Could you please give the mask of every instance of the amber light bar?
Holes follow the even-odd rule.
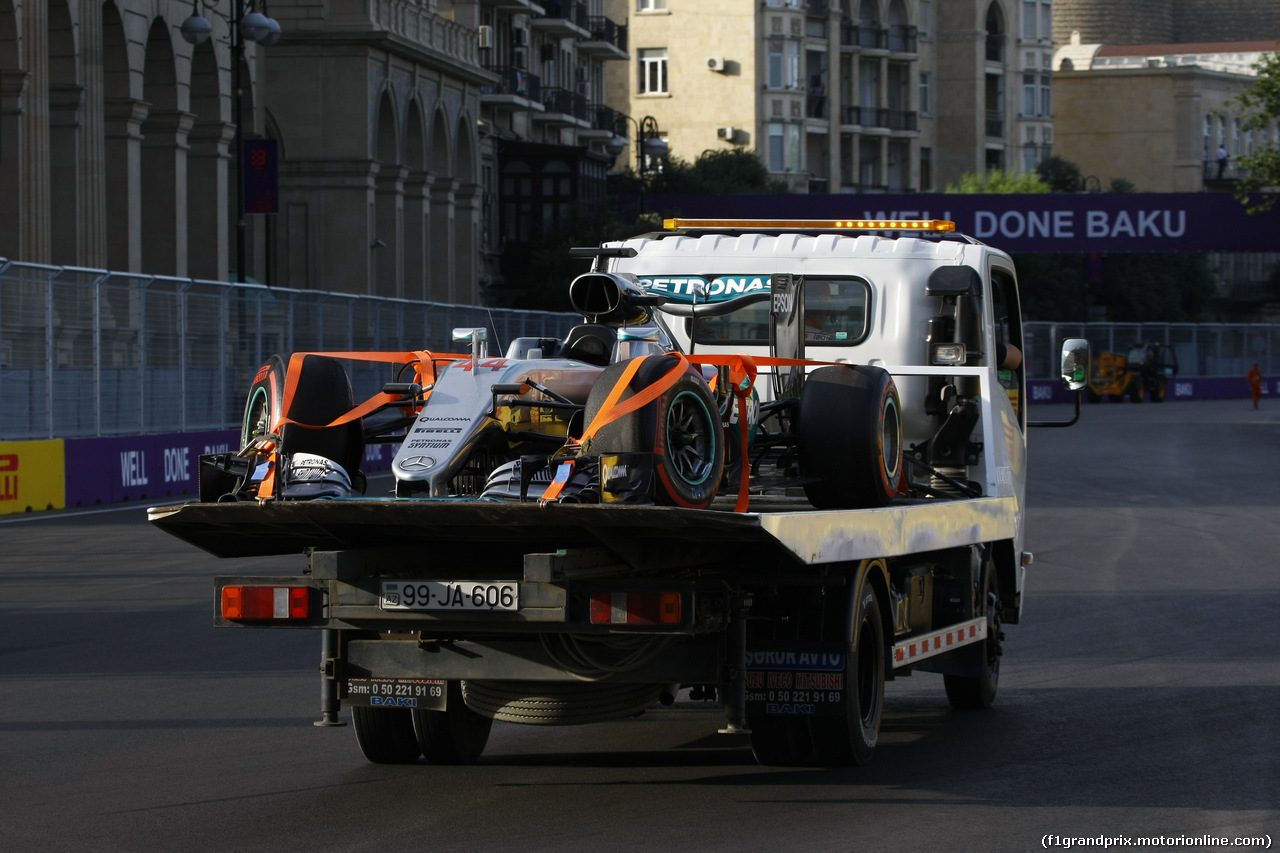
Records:
[[[795,220],[739,219],[689,219],[672,218],[664,220],[664,230],[675,230],[683,228],[696,229],[758,229],[781,230],[859,230],[863,231],[908,230],[938,232],[952,232],[956,230],[955,222],[950,220],[865,219],[849,220]]]

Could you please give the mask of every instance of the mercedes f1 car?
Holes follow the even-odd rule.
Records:
[[[634,275],[592,270],[570,283],[570,299],[584,319],[562,339],[516,338],[499,358],[488,356],[486,329],[456,329],[453,340],[470,343],[470,353],[299,353],[269,358],[252,382],[244,412],[240,451],[206,456],[201,463],[201,501],[267,500],[295,501],[360,496],[368,487],[360,466],[367,444],[397,444],[392,466],[396,498],[654,504],[707,509],[719,496],[745,510],[752,494],[802,495],[816,508],[881,507],[906,491],[898,394],[892,376],[880,367],[803,360],[803,301],[784,276],[775,276],[771,288],[705,304],[668,303],[666,297],[645,290]],[[770,355],[703,355],[679,351],[669,324],[706,322],[763,302],[768,303]],[[387,381],[363,402],[357,403],[343,360],[387,362]],[[761,367],[773,382],[756,383]]]

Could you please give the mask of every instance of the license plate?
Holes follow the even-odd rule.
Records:
[[[518,607],[518,582],[498,582],[402,580],[403,581],[383,581],[380,602],[381,609],[395,611],[424,611],[443,610],[466,611],[516,611]]]
[[[441,680],[375,678],[371,679],[348,679],[345,704],[370,707],[411,708],[422,710],[446,710],[445,682]]]

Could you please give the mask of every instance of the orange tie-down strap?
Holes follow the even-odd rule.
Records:
[[[297,388],[303,360],[308,356],[319,356],[356,361],[366,361],[414,365],[414,381],[424,389],[423,400],[429,397],[436,378],[435,365],[437,361],[453,361],[470,357],[470,355],[446,354],[436,354],[426,350],[406,352],[298,352],[291,355],[287,369],[280,416],[275,427],[276,431],[284,424],[292,424],[303,428],[314,429],[338,426],[357,420],[389,403],[395,402],[400,396],[380,391],[362,403],[327,424],[307,424],[285,417],[283,413],[289,411]]]
[[[307,424],[285,417],[283,413],[289,411],[297,388],[303,360],[310,355],[357,361],[383,362],[393,364],[414,364],[414,380],[424,389],[424,403],[436,380],[435,365],[437,361],[453,361],[470,357],[469,355],[437,354],[425,350],[405,352],[296,352],[291,355],[287,369],[281,410],[272,429],[277,435],[284,424],[292,424],[310,430],[337,426],[352,422],[398,399],[398,395],[379,392],[327,424]],[[274,495],[276,468],[275,459],[272,458],[268,471],[257,491],[257,498],[261,501],[271,499]]]
[[[644,356],[630,361],[580,440],[567,442],[566,447],[571,453],[577,451],[604,426],[658,398],[684,375],[690,365],[728,367],[730,388],[737,399],[740,443],[744,456],[743,473],[740,480],[735,512],[747,512],[749,505],[749,466],[745,458],[748,436],[747,402],[755,383],[758,365],[775,366],[823,366],[839,363],[769,357],[755,357],[745,354],[687,356],[675,352],[660,356]],[[673,367],[658,380],[622,403],[618,402],[638,370],[641,362],[650,357],[675,359]],[[541,504],[557,500],[572,473],[573,458],[561,462],[553,481],[544,494]]]

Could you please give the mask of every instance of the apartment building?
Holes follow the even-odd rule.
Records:
[[[481,303],[503,288],[503,266],[561,217],[574,200],[602,196],[617,122],[604,102],[604,66],[627,60],[626,0],[273,0],[269,4],[247,0],[9,0],[0,6],[0,258],[153,275],[262,282],[271,285],[458,303]],[[248,153],[268,176],[249,197],[239,179]]]
[[[651,116],[673,154],[690,161],[706,150],[738,146],[756,151],[772,174],[796,192],[845,193],[937,191],[966,174],[997,168],[1018,172],[1031,169],[1052,151],[1052,4],[1045,0],[633,0],[629,34],[632,56],[625,69],[609,69],[609,100],[636,116]]]
[[[625,129],[625,118],[610,106],[605,96],[605,68],[628,60],[627,0],[440,0],[442,13],[474,30],[483,68],[497,79],[482,87],[480,95],[480,169],[483,192],[480,246],[482,271],[480,281],[485,302],[506,302],[535,243],[559,224],[575,204],[602,200],[606,190],[606,176],[615,159],[609,148]]]

